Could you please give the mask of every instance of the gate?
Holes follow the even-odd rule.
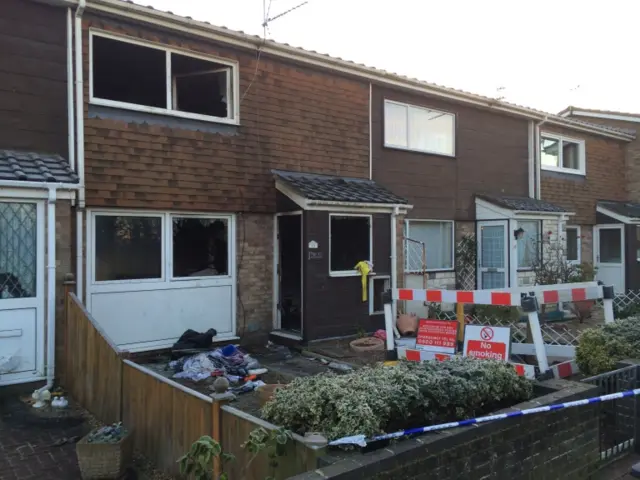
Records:
[[[600,404],[600,448],[601,460],[607,462],[632,451],[637,441],[636,434],[638,428],[637,421],[639,399],[635,397],[626,397]],[[620,369],[584,379],[581,381],[597,386],[599,390],[598,395],[604,395],[632,389],[640,388],[640,366],[632,365]]]

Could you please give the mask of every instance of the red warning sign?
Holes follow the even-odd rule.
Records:
[[[449,321],[426,319],[421,319],[419,322],[418,332],[416,342],[416,348],[434,352],[441,352],[453,354],[456,352],[457,343],[458,321]]]

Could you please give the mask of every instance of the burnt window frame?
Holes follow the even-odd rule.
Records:
[[[239,94],[239,62],[234,60],[163,45],[127,36],[114,34],[90,28],[89,35],[89,103],[95,105],[178,117],[188,119],[227,124],[232,125],[239,125],[240,121]],[[139,104],[96,97],[94,93],[93,37],[99,37],[152,49],[164,51],[166,56],[165,67],[166,108],[153,107]],[[174,97],[175,90],[171,64],[172,54],[184,56],[213,63],[211,70],[223,70],[228,66],[227,81],[227,116],[223,117],[187,112],[174,109],[175,102]]]
[[[350,213],[334,212],[329,214],[329,257],[328,259],[329,275],[333,277],[358,276],[362,275],[356,269],[344,270],[333,270],[331,265],[332,251],[332,219],[335,217],[347,217],[366,218],[368,222],[369,240],[369,259],[360,259],[362,260],[373,261],[373,214],[355,213]]]

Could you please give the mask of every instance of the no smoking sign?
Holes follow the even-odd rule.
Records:
[[[464,339],[463,355],[480,359],[491,359],[495,360],[508,361],[510,356],[510,342],[511,332],[509,327],[496,327],[476,325],[466,325]]]
[[[494,336],[494,332],[492,328],[490,327],[483,327],[480,332],[480,336],[482,340],[487,341],[488,341],[492,340]]]

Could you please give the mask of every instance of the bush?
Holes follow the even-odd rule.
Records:
[[[330,440],[354,434],[375,435],[391,430],[461,419],[486,413],[532,398],[532,382],[516,375],[512,366],[496,361],[460,358],[443,362],[402,362],[395,366],[368,367],[344,375],[326,374],[298,378],[286,387],[276,391],[272,400],[263,407],[262,414],[266,420],[300,433],[321,432]]]
[[[613,323],[606,324],[602,327],[585,330],[580,337],[580,342],[576,350],[576,360],[581,372],[587,375],[594,375],[615,369],[617,362],[627,358],[640,358],[640,317],[629,317],[629,318],[617,320]]]

